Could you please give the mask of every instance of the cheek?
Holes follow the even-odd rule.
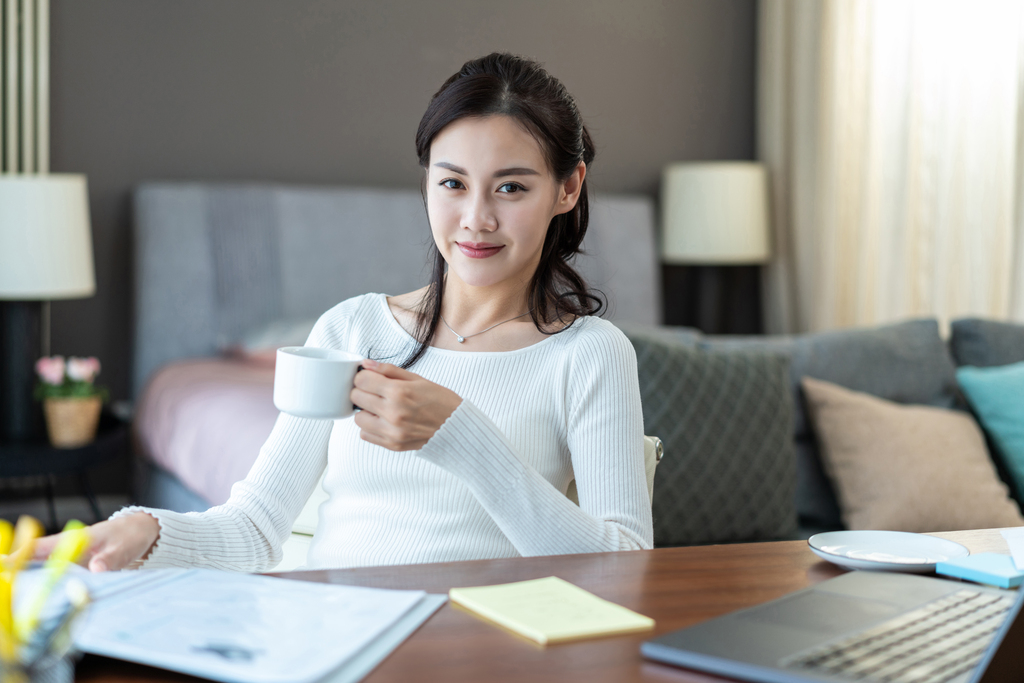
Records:
[[[427,213],[430,226],[435,238],[442,235],[449,234],[458,228],[459,216],[451,202],[446,202],[441,198],[435,197],[428,195],[427,202]]]
[[[550,217],[544,206],[535,206],[522,203],[510,207],[505,216],[505,224],[510,232],[514,232],[518,241],[524,245],[539,248],[543,243],[550,221]]]

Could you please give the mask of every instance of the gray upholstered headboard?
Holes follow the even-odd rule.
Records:
[[[215,355],[223,344],[235,341],[254,328],[277,319],[293,320],[313,318],[345,298],[368,292],[403,293],[423,286],[428,279],[427,252],[430,234],[420,192],[344,187],[310,187],[264,184],[160,183],[141,184],[134,194],[135,283],[135,344],[133,390],[137,397],[148,376],[161,365],[177,359]],[[653,202],[642,196],[601,196],[592,198],[591,225],[578,266],[591,285],[602,290],[611,302],[608,319],[641,324],[660,323],[659,272],[655,249]]]

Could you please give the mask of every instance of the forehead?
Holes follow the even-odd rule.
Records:
[[[433,140],[430,150],[431,165],[441,161],[446,161],[467,169],[471,174],[475,171],[482,172],[499,168],[524,166],[529,167],[542,174],[548,171],[543,151],[535,138],[513,118],[501,114],[485,117],[467,117],[453,122],[444,128]]]

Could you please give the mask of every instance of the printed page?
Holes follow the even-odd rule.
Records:
[[[48,634],[50,630],[58,625],[69,608],[70,604],[65,592],[66,583],[72,577],[83,582],[87,588],[92,602],[104,600],[115,595],[145,588],[177,577],[189,570],[183,569],[172,569],[149,571],[121,571],[94,573],[78,565],[71,564],[65,570],[63,575],[50,592],[39,614],[39,626],[33,637]],[[43,562],[33,562],[29,568],[16,574],[13,589],[13,598],[15,613],[20,613],[25,610],[37,591],[42,589],[44,582]]]
[[[75,641],[83,651],[143,663],[226,682],[277,683],[286,681],[296,683],[314,682],[341,665],[418,604],[426,594],[421,591],[396,591],[326,584],[192,568],[167,581],[155,582],[145,589],[124,591],[93,604]]]

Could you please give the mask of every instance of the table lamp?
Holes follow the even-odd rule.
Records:
[[[48,355],[48,316],[42,315],[43,301],[88,297],[95,293],[95,283],[86,180],[85,176],[69,174],[17,175],[0,175],[0,440],[13,441],[33,438],[41,433],[40,411],[33,402],[34,364],[39,355]]]
[[[728,275],[721,266],[751,265],[766,262],[770,256],[767,174],[763,165],[752,162],[700,162],[671,164],[664,169],[662,184],[662,220],[661,251],[663,262],[669,266],[696,266],[697,295],[695,324],[707,333],[719,333],[724,331],[720,321],[737,305],[751,309],[760,328],[760,296],[756,277],[749,277],[754,291],[745,293],[743,300],[724,301],[723,290],[728,287],[723,281]],[[666,312],[666,323],[681,324],[675,321]],[[676,293],[669,291],[666,295],[666,304]]]

